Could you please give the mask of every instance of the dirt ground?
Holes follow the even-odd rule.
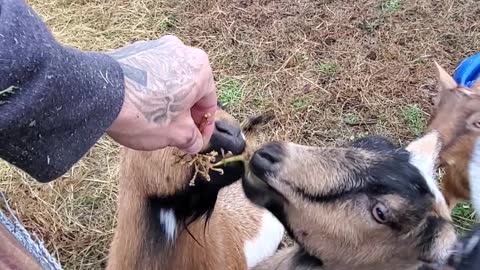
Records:
[[[44,19],[60,42],[85,50],[103,51],[139,40],[156,38],[168,33],[178,35],[186,44],[199,47],[207,51],[213,67],[221,101],[228,104],[227,109],[240,119],[273,108],[276,118],[263,133],[264,140],[285,140],[312,145],[330,145],[341,144],[356,137],[372,134],[384,135],[402,145],[422,133],[436,88],[434,60],[453,73],[455,66],[465,57],[480,51],[480,30],[477,19],[480,15],[480,6],[476,0],[417,1],[409,0],[366,0],[360,1],[338,0],[187,0],[181,1],[132,0],[28,0]],[[12,208],[28,229],[39,236],[66,269],[100,269],[104,267],[115,223],[117,144],[103,138],[69,173],[52,184],[40,185],[18,170],[4,163],[0,163],[0,190],[6,193]],[[459,227],[467,227],[472,221],[472,212],[469,205],[463,205],[455,212]]]

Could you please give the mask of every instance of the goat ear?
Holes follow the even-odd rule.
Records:
[[[453,89],[457,88],[458,85],[451,75],[450,76],[435,60],[435,64],[438,72],[438,80],[440,88],[440,90],[444,90]]]
[[[435,179],[436,173],[436,167],[438,159],[441,146],[440,137],[438,131],[432,131],[420,138],[410,143],[405,149],[410,152],[410,163],[416,167],[420,172],[425,179],[431,191],[434,195],[437,201],[445,202],[445,198],[441,192],[438,184]]]

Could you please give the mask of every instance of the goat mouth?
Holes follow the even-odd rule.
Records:
[[[251,170],[249,168],[242,178],[242,184],[244,191],[246,195],[251,201],[260,206],[265,207],[273,212],[276,212],[276,210],[270,209],[272,205],[278,206],[288,204],[289,202],[287,198],[268,183],[268,177],[259,177]]]
[[[272,187],[263,179],[259,177],[258,177],[250,168],[246,173],[244,177],[244,181],[251,187],[256,189],[265,190],[272,189]]]

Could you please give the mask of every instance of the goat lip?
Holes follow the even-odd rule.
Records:
[[[244,177],[246,181],[247,182],[251,185],[258,188],[264,188],[262,189],[269,188],[270,188],[270,186],[267,181],[266,181],[260,177],[259,177],[250,169],[245,175]]]
[[[441,265],[442,264],[439,260],[435,260],[431,258],[429,258],[419,257],[418,260],[422,263],[426,265],[433,266]]]
[[[259,177],[254,173],[253,173],[251,169],[246,173],[245,177],[248,183],[249,182],[250,184],[254,184],[255,186],[259,184],[264,185],[268,185],[266,181]]]

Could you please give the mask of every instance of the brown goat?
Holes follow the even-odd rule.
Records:
[[[479,167],[478,161],[479,157],[476,158],[477,163],[472,163],[474,145],[480,135],[480,79],[472,88],[468,88],[458,85],[454,80],[443,68],[436,64],[438,72],[439,91],[435,101],[433,113],[428,123],[428,131],[436,130],[441,134],[442,146],[440,154],[441,165],[445,168],[445,173],[442,180],[442,190],[449,206],[453,208],[458,201],[470,199],[470,178],[469,174],[474,174],[478,176],[480,172],[475,168]],[[476,204],[480,206],[480,202]]]
[[[152,152],[145,152],[123,149],[120,167],[118,207],[118,224],[112,244],[107,268],[112,270],[153,269],[243,270],[253,266],[275,252],[283,236],[284,230],[276,218],[267,211],[250,203],[241,189],[240,179],[244,172],[244,165],[240,162],[227,165],[222,175],[215,171],[210,172],[210,182],[198,176],[193,187],[188,184],[194,173],[192,168],[177,162],[176,155],[181,153],[172,147],[161,150]],[[238,122],[223,110],[219,110],[216,115],[215,130],[211,140],[204,152],[217,151],[230,151],[234,154],[243,153],[248,145]],[[262,118],[255,118],[250,123],[250,127],[261,122]]]
[[[333,269],[338,270],[354,269],[359,270],[395,270],[416,269],[423,263],[440,263],[446,259],[456,237],[447,206],[440,193],[422,175],[433,174],[439,146],[438,134],[434,133],[427,137],[414,142],[405,149],[399,149],[382,137],[369,137],[359,140],[345,148],[325,148],[304,146],[281,142],[269,143],[257,150],[249,162],[249,170],[242,181],[247,197],[259,206],[266,207],[280,220],[291,237],[295,239],[298,245],[281,251],[253,269],[258,270],[276,269],[281,270]]]

